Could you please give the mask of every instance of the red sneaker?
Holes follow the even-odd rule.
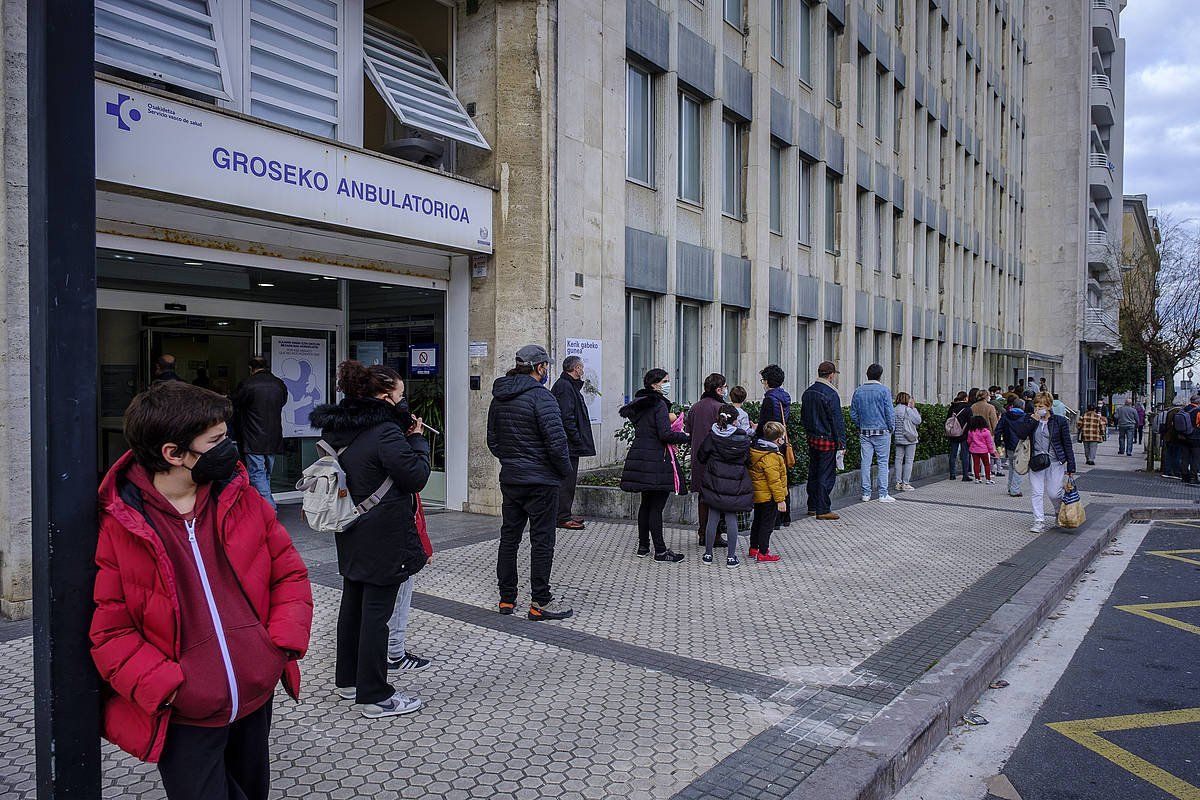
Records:
[[[758,548],[750,548],[748,554],[749,559],[753,560],[757,558],[759,553]]]
[[[768,553],[757,553],[756,558],[759,563],[772,563],[780,561],[781,557],[779,555]]]

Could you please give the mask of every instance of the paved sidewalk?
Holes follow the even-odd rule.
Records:
[[[426,708],[409,717],[367,721],[331,692],[334,626],[339,594],[331,540],[297,528],[294,508],[284,514],[312,571],[317,608],[312,648],[304,663],[303,703],[277,696],[273,734],[276,796],[320,798],[541,798],[782,797],[1009,597],[1072,539],[1067,533],[1029,534],[1029,498],[1008,498],[1003,479],[990,486],[940,481],[927,483],[895,504],[855,503],[841,509],[842,520],[824,524],[806,518],[777,534],[772,543],[784,559],[775,565],[704,566],[689,530],[669,530],[669,544],[689,558],[676,566],[633,558],[636,530],[626,522],[595,522],[584,532],[560,532],[554,575],[556,592],[576,608],[578,616],[563,623],[535,623],[494,613],[496,519],[447,513],[430,518],[439,553],[418,579],[409,637],[411,651],[436,659],[431,669],[396,682],[426,699]],[[0,769],[0,798],[31,796],[33,783],[31,641],[26,628],[0,624],[0,735],[6,758]],[[1173,481],[1130,473],[1144,461],[1115,455],[1115,443],[1104,445],[1098,464],[1079,484],[1092,503],[1132,504],[1156,491],[1183,504],[1200,499],[1200,492]],[[105,747],[105,797],[162,798],[153,769]]]

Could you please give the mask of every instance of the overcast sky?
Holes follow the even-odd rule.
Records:
[[[1120,29],[1127,46],[1124,193],[1149,195],[1149,206],[1172,214],[1177,219],[1200,219],[1200,3],[1195,0],[1130,0],[1120,17]]]

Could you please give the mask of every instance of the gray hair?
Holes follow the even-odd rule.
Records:
[[[583,359],[577,355],[571,355],[564,359],[562,366],[563,372],[570,372],[578,365],[583,363]]]

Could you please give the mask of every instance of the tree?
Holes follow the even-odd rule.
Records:
[[[1122,350],[1102,356],[1097,362],[1098,395],[1110,397],[1139,389],[1145,382],[1145,354],[1134,345],[1127,342]]]

